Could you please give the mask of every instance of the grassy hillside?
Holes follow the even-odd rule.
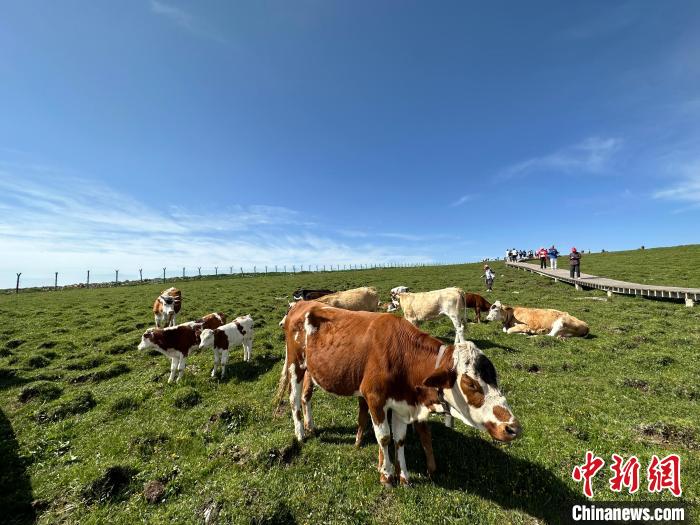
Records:
[[[618,279],[636,283],[700,288],[700,245],[683,246],[601,253],[583,254],[581,272]],[[559,261],[559,267],[564,269],[568,267],[567,255]]]
[[[357,401],[316,392],[313,411],[320,433],[299,447],[294,443],[291,417],[273,418],[272,398],[283,360],[284,340],[277,323],[284,313],[289,295],[297,286],[343,288],[374,284],[386,298],[391,287],[402,284],[421,291],[455,285],[474,291],[482,290],[480,265],[343,272],[247,278],[233,277],[183,282],[183,321],[218,309],[233,315],[251,313],[257,327],[252,363],[242,363],[242,351],[233,352],[226,381],[210,380],[211,353],[199,353],[192,358],[179,385],[166,385],[169,363],[166,357],[136,350],[142,331],[153,323],[149,307],[163,285],[25,294],[0,297],[0,453],[0,506],[12,523],[72,523],[202,523],[206,514],[219,523],[506,523],[559,522],[558,503],[579,500],[582,489],[571,480],[571,471],[590,449],[610,462],[611,453],[639,456],[644,470],[652,454],[680,453],[684,499],[696,505],[700,499],[700,459],[699,384],[700,309],[624,296],[607,300],[601,292],[585,292],[498,264],[495,292],[489,296],[505,302],[564,309],[590,323],[592,335],[588,339],[566,340],[505,335],[495,323],[469,324],[466,333],[492,358],[510,404],[524,426],[524,437],[507,448],[493,445],[487,436],[457,422],[455,430],[446,429],[437,418],[431,424],[440,475],[433,481],[425,476],[425,461],[416,436],[409,430],[407,458],[414,485],[382,490],[376,469],[377,448],[370,430],[360,451],[353,447]],[[423,329],[450,342],[454,336],[450,321],[443,319],[425,324]],[[608,467],[595,480],[596,500],[626,499],[607,490]],[[597,273],[612,256],[586,256],[583,269]],[[144,483],[161,482],[163,493],[151,487],[157,504],[144,501]],[[615,262],[621,277],[633,272],[626,257]],[[643,487],[634,499],[671,500],[671,495],[650,496]]]

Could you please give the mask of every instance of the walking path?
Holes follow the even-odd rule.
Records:
[[[685,299],[687,306],[693,306],[694,302],[700,300],[700,288],[686,288],[632,283],[581,273],[581,278],[571,278],[568,269],[541,269],[538,264],[519,262],[506,262],[507,266],[539,274],[548,277],[574,285],[577,290],[584,288],[593,288],[607,291],[610,296],[612,293],[674,299]]]

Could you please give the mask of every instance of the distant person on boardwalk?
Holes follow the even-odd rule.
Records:
[[[484,267],[484,273],[481,277],[485,279],[488,293],[489,292],[493,291],[492,288],[495,277],[495,274],[487,263]]]
[[[540,260],[540,269],[546,269],[547,265],[546,262],[548,255],[548,250],[543,247],[541,247],[537,252],[537,254]]]
[[[569,256],[570,264],[570,277],[574,279],[574,274],[576,274],[576,278],[580,278],[580,265],[581,255],[574,246]]]
[[[558,250],[556,249],[554,245],[548,250],[548,254],[550,261],[550,269],[552,269],[556,270],[557,268],[557,258],[559,254]]]

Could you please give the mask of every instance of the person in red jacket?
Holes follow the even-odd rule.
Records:
[[[546,249],[542,247],[538,250],[537,254],[540,260],[540,268],[545,270],[547,266],[546,263],[548,253]]]

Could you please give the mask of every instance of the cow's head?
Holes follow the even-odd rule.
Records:
[[[211,329],[205,329],[201,331],[199,348],[201,349],[210,348],[214,347],[215,332]]]
[[[163,313],[167,315],[175,314],[175,298],[171,296],[164,295],[159,296],[159,300],[162,306]]]
[[[507,313],[508,307],[504,306],[500,301],[496,301],[496,302],[492,304],[489,310],[487,317],[487,321],[507,321]]]
[[[455,344],[452,363],[445,363],[437,368],[424,382],[425,386],[437,388],[441,391],[448,406],[450,414],[456,417],[468,425],[488,432],[495,440],[509,442],[520,436],[522,430],[520,424],[513,414],[505,398],[498,387],[496,370],[491,362],[475,344],[469,342]]]
[[[157,346],[154,342],[154,334],[156,329],[150,329],[145,331],[143,335],[141,341],[138,346],[138,350],[145,350],[149,348],[153,348]]]

